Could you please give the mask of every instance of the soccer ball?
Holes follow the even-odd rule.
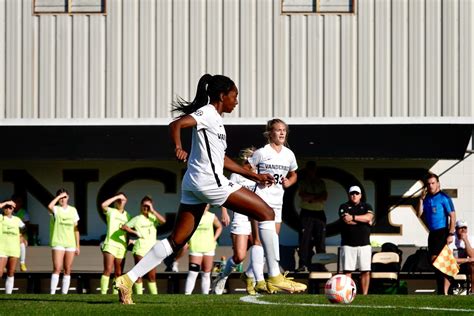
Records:
[[[350,304],[354,299],[357,291],[355,283],[351,278],[343,274],[339,274],[334,276],[326,282],[325,287],[325,294],[328,300],[332,303],[346,304]]]

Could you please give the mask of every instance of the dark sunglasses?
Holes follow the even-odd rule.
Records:
[[[350,192],[350,195],[358,195],[361,193],[357,192]]]

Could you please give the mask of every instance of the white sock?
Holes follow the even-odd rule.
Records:
[[[14,277],[7,276],[5,283],[5,293],[8,294],[12,294],[13,287],[14,285]]]
[[[210,272],[201,272],[201,290],[202,294],[208,295],[210,290]]]
[[[234,261],[232,256],[227,260],[224,271],[223,272],[223,276],[229,276],[237,265]]]
[[[59,281],[59,274],[52,274],[51,278],[50,289],[50,294],[54,294],[56,293],[56,289]]]
[[[196,280],[199,274],[199,272],[195,271],[189,271],[185,282],[185,294],[188,295],[192,294],[193,290],[194,289]]]
[[[280,274],[279,262],[279,239],[275,227],[275,221],[264,221],[258,223],[259,229],[260,238],[262,242],[265,251],[265,255],[267,260],[268,272],[269,276],[275,276]]]
[[[127,274],[134,284],[138,278],[143,276],[153,269],[158,265],[167,257],[173,253],[173,251],[169,242],[167,238],[156,242],[152,249],[132,268]]]
[[[20,263],[23,264],[25,263],[26,257],[26,247],[24,243],[20,243]]]
[[[64,275],[62,281],[61,293],[63,294],[67,294],[69,289],[70,285],[71,276],[69,275]]]
[[[246,276],[255,280],[255,278],[252,266],[252,248],[255,246],[251,246],[248,251],[249,255],[248,264],[248,266],[245,272]]]
[[[251,260],[250,264],[251,264],[254,276],[256,281],[260,281],[264,280],[264,250],[262,246],[258,245],[254,245],[250,250],[251,250]]]

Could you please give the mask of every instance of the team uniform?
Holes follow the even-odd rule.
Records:
[[[18,217],[14,216],[8,217],[9,216],[0,215],[0,227],[1,225],[0,234],[0,257],[11,257],[20,258],[20,230],[24,228],[25,224]]]
[[[187,169],[182,182],[182,187],[181,204],[197,204],[208,203],[212,205],[220,206],[225,203],[229,195],[241,188],[241,186],[228,180],[223,173],[225,152],[227,147],[226,138],[226,133],[221,115],[217,111],[213,105],[209,104],[202,107],[190,115],[196,120],[197,124],[192,130],[192,146],[188,162]]]
[[[248,216],[241,214],[237,212],[233,212],[233,216],[231,224],[231,234],[240,235],[251,235],[251,223]],[[252,191],[255,191],[256,184],[255,182],[240,175],[233,172],[230,177],[230,181],[238,184]]]
[[[455,211],[453,203],[450,197],[445,192],[440,191],[433,195],[427,195],[423,201],[423,211],[429,231],[428,244],[430,255],[437,256],[441,251],[446,243],[449,231],[448,227],[449,227],[448,219],[450,213]]]
[[[371,271],[371,261],[372,249],[370,243],[370,237],[371,225],[368,223],[363,223],[359,222],[355,225],[346,224],[341,220],[342,225],[341,234],[341,258],[340,263],[344,272],[352,272],[358,269],[362,272]],[[370,204],[363,202],[355,205],[350,202],[346,202],[339,207],[339,214],[340,218],[345,213],[352,215],[363,215],[369,213],[373,213],[373,209]]]
[[[106,237],[102,247],[102,252],[106,252],[109,253],[118,259],[123,259],[125,256],[127,248],[127,243],[126,232],[120,229],[123,225],[129,221],[131,217],[126,210],[122,212],[114,208],[108,207],[105,214],[107,221],[107,228]]]
[[[77,211],[75,207],[68,205],[66,209],[65,209],[57,205],[53,207],[53,208],[50,220],[50,244],[53,250],[63,250],[69,252],[76,252],[75,227],[80,219]]]
[[[134,217],[125,224],[127,226],[134,229],[138,232],[140,236],[135,242],[132,251],[133,254],[143,257],[154,245],[156,242],[157,229],[156,228],[160,223],[154,214],[149,213],[147,217],[142,214]]]
[[[262,185],[257,185],[256,188],[255,193],[261,197],[268,205],[274,209],[275,215],[275,223],[282,223],[282,209],[284,190],[282,183],[282,179],[287,176],[288,172],[296,171],[298,167],[294,153],[288,148],[282,145],[282,149],[279,153],[273,149],[270,144],[268,144],[254,152],[254,154],[248,160],[257,171],[260,174],[269,174],[273,175],[275,179],[275,183],[269,187]]]

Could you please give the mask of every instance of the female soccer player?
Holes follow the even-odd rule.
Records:
[[[297,175],[296,171],[298,167],[294,153],[287,147],[286,147],[289,129],[286,123],[280,119],[276,118],[268,121],[265,129],[264,136],[267,140],[267,145],[257,150],[249,159],[249,161],[259,174],[267,174],[273,176],[276,182],[271,186],[264,186],[258,185],[255,192],[259,196],[275,211],[275,222],[277,235],[280,232],[282,219],[282,210],[284,190],[297,182]],[[260,238],[257,230],[253,229],[253,236],[255,244],[251,249],[250,262],[249,266],[254,275],[256,282],[256,290],[259,292],[274,292],[277,290],[267,285],[267,289],[263,288],[264,272],[264,253],[263,249],[260,245]],[[257,223],[253,222],[253,227],[256,227]]]
[[[266,174],[257,174],[243,168],[224,154],[227,146],[226,135],[222,117],[222,113],[231,113],[238,103],[237,99],[238,91],[233,81],[225,76],[204,74],[199,81],[195,98],[192,102],[176,101],[174,110],[182,114],[170,124],[171,137],[175,147],[175,156],[180,161],[188,161],[187,169],[182,182],[181,199],[175,226],[171,234],[167,239],[157,242],[147,255],[130,271],[116,280],[116,286],[119,291],[120,299],[123,304],[132,304],[131,290],[134,282],[160,263],[163,259],[182,248],[192,235],[199,223],[207,204],[223,206],[258,220],[261,240],[265,249],[269,272],[268,282],[283,291],[292,292],[305,290],[307,286],[288,279],[281,275],[276,255],[278,237],[275,230],[274,215],[273,210],[260,198],[254,193],[235,183],[229,181],[223,174],[224,167],[230,171],[246,176],[263,185],[268,185],[274,182],[273,176]],[[192,128],[192,144],[190,156],[182,147],[181,136],[181,129]]]
[[[208,204],[196,230],[188,242],[189,248],[189,270],[185,285],[185,294],[188,295],[192,294],[198,274],[201,272],[201,294],[209,294],[211,270],[212,270],[217,240],[222,231],[222,226],[217,216],[213,213],[209,212],[210,205]]]
[[[153,247],[156,242],[157,231],[156,226],[165,224],[166,220],[154,207],[152,198],[148,196],[144,196],[140,204],[141,206],[140,215],[134,217],[120,228],[131,235],[135,235],[138,239],[135,241],[132,252],[134,256],[135,263],[138,263],[149,250]],[[148,289],[151,294],[158,294],[156,282],[156,270],[152,269],[147,273],[148,281]],[[143,294],[143,284],[140,277],[135,284],[135,292],[138,294]]]
[[[101,294],[107,294],[110,276],[113,268],[114,270],[115,278],[119,277],[122,273],[124,261],[127,249],[127,239],[126,232],[121,229],[122,225],[128,222],[131,217],[125,209],[127,198],[125,194],[120,192],[108,199],[101,204],[102,209],[107,218],[107,228],[106,237],[103,243],[102,248],[104,267],[104,271],[100,282],[101,290]],[[114,207],[109,206],[114,203]]]
[[[57,191],[56,196],[48,205],[48,210],[50,214],[50,243],[52,248],[53,270],[50,287],[50,294],[55,294],[59,279],[60,272],[64,269],[64,273],[62,281],[61,294],[68,294],[70,282],[70,276],[74,257],[80,254],[80,238],[78,228],[79,215],[75,207],[68,205],[69,196],[67,190],[62,188]]]
[[[0,208],[3,209],[3,215],[0,215],[0,280],[2,277],[6,266],[7,270],[7,277],[5,283],[5,294],[12,294],[14,283],[14,277],[15,269],[18,259],[20,256],[20,244],[21,230],[25,228],[25,225],[19,217],[13,216],[13,212],[16,205],[12,200],[0,203]]]

